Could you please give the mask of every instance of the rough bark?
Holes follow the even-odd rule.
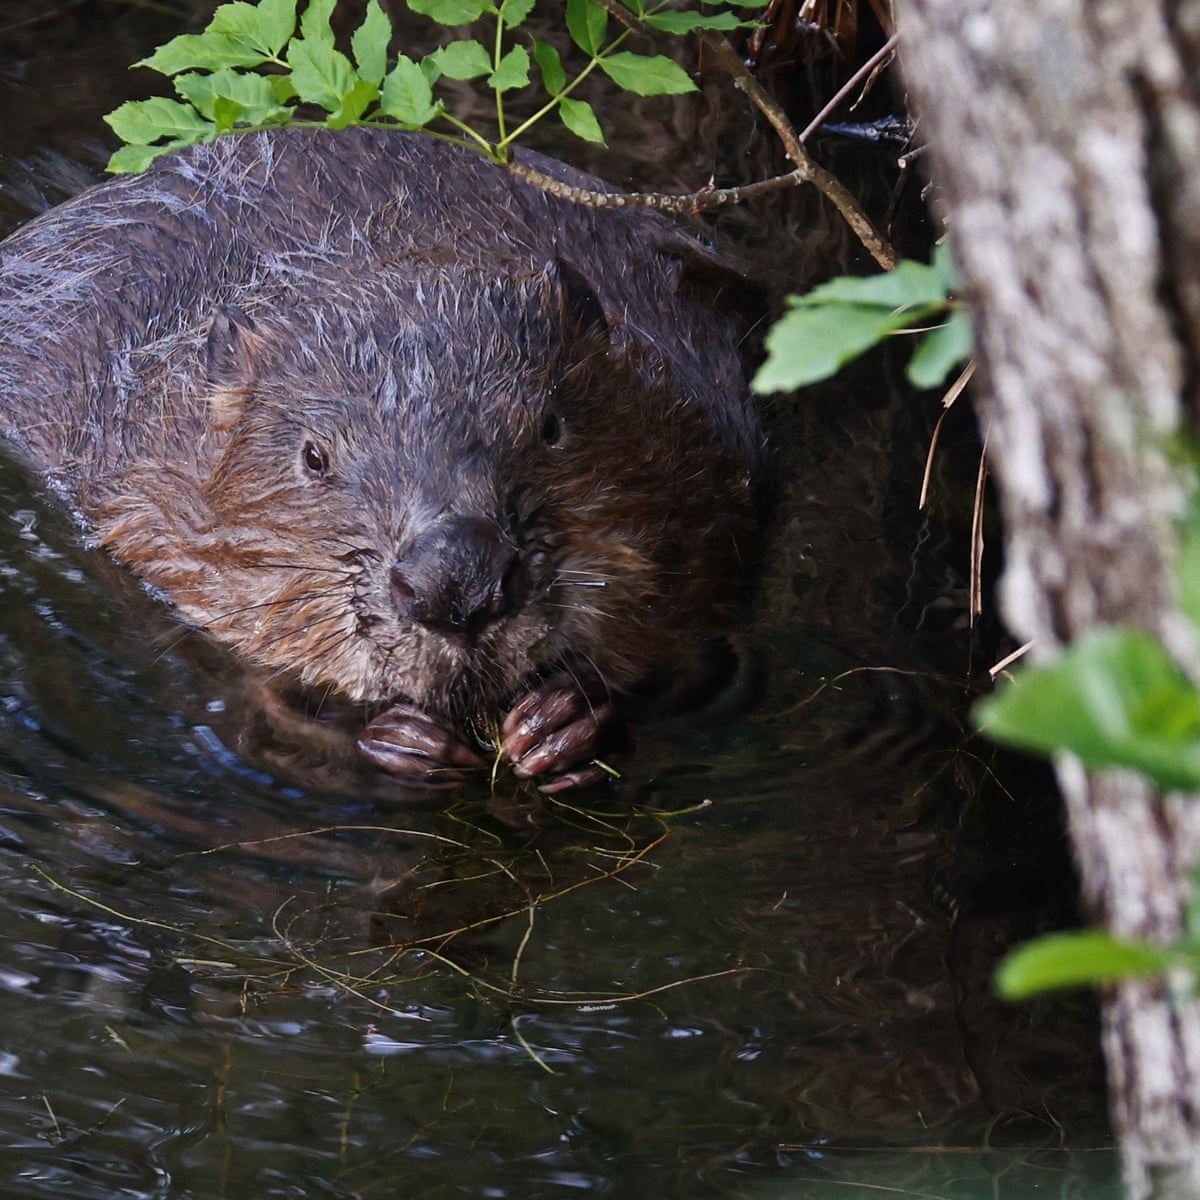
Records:
[[[936,163],[935,176],[977,323],[983,380],[978,392],[1007,528],[1007,567],[1002,598],[1009,626],[1043,656],[1097,623],[1116,622],[1157,629],[1200,679],[1193,636],[1172,608],[1173,519],[1183,507],[1182,483],[1169,465],[1170,435],[1197,422],[1200,310],[1200,3],[1165,0],[901,0],[899,16],[906,76]],[[1132,1196],[1200,1196],[1200,1008],[1158,984],[1119,988],[1105,1000],[1105,1044],[1115,1121],[1122,1143]],[[1200,841],[1200,802],[1158,795],[1135,776],[1089,776],[1072,762],[1059,770],[1087,906],[1093,918],[1118,934],[1165,940],[1179,935],[1183,902]]]

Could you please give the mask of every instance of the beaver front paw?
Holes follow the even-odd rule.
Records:
[[[432,787],[458,786],[467,778],[467,771],[484,767],[484,760],[462,741],[457,733],[422,710],[411,706],[398,705],[385,711],[367,725],[357,743],[360,752],[380,769],[410,782]]]
[[[508,714],[502,728],[503,750],[512,762],[515,775],[526,778],[549,776],[537,784],[544,793],[554,793],[599,782],[606,778],[606,772],[592,761],[602,739],[614,726],[617,717],[610,701],[593,699],[575,683],[556,676],[521,699]]]

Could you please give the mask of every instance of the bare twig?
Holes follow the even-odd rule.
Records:
[[[710,30],[702,30],[699,35],[719,67],[762,113],[775,130],[796,169],[788,174],[740,188],[705,189],[689,194],[595,192],[571,187],[512,160],[505,166],[518,177],[564,198],[600,207],[647,207],[682,214],[738,201],[781,187],[812,183],[836,207],[865,248],[882,268],[890,271],[897,261],[894,249],[874,227],[851,192],[836,177],[815,163],[804,148],[803,141],[780,106],[761,86],[726,37]],[[656,33],[615,0],[596,0],[624,28],[652,36]],[[866,67],[872,70],[885,53],[892,50],[896,39],[893,35],[884,49]]]
[[[944,407],[938,417],[931,435],[927,453],[918,502],[918,509],[923,509],[926,505],[936,451],[941,429],[949,409]]]
[[[881,48],[857,70],[823,107],[799,136],[799,141],[804,144],[856,86],[862,80],[873,73],[880,64],[894,51],[899,39],[897,34],[893,34]]]
[[[549,193],[578,203],[601,208],[644,207],[672,213],[683,214],[746,200],[765,193],[797,185],[807,181],[801,172],[797,171],[739,187],[718,189],[708,188],[692,193],[651,193],[603,192],[581,188],[554,178],[516,160],[511,160],[504,166],[511,174]]]
[[[922,509],[926,504],[934,459],[941,428],[947,414],[955,401],[965,388],[974,372],[975,361],[973,357],[967,364],[942,398],[943,410],[939,416],[931,435],[917,508]]]
[[[650,35],[654,34],[651,28],[635,16],[630,10],[614,0],[596,0],[597,4],[604,9],[616,20],[630,31]]]
[[[975,620],[983,611],[982,565],[984,542],[983,524],[985,487],[988,473],[987,464],[987,433],[985,432],[980,454],[972,517],[971,534],[970,589],[969,622],[973,628]]]
[[[897,261],[895,251],[888,242],[873,226],[853,195],[837,178],[820,166],[809,156],[791,123],[782,109],[757,81],[725,37],[710,31],[702,31],[702,40],[712,53],[717,63],[765,116],[780,137],[787,155],[796,165],[795,175],[801,180],[812,183],[833,203],[869,253],[886,270],[892,269]]]
[[[989,675],[993,682],[1010,666],[1026,654],[1035,644],[1031,639],[1003,658],[989,669]]]

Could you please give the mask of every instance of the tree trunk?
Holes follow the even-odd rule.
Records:
[[[1042,657],[1099,622],[1133,624],[1156,630],[1199,680],[1194,633],[1172,608],[1173,521],[1185,503],[1184,483],[1170,465],[1171,437],[1200,414],[1200,4],[1193,0],[899,0],[904,69],[935,164],[933,172],[979,333],[979,405],[1007,527],[1007,564],[1002,599],[1009,626]],[[1114,1114],[1132,1196],[1200,1196],[1200,1008],[1158,984],[1130,984],[1105,997],[1104,1039]],[[1137,777],[1116,773],[1090,777],[1073,761],[1059,773],[1089,914],[1114,933],[1157,940],[1175,939],[1200,843],[1200,802],[1158,795]]]

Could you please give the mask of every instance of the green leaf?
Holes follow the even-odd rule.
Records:
[[[439,76],[443,74],[455,80],[468,80],[490,74],[493,70],[491,57],[483,45],[477,41],[467,40],[453,41],[426,57],[425,62],[432,60],[437,66]]]
[[[622,0],[623,4],[640,19],[644,17],[645,13],[645,0]]]
[[[288,47],[288,63],[292,70],[292,81],[301,100],[318,105],[331,112],[339,111],[345,97],[355,85],[357,77],[347,57],[339,51],[323,44],[306,39],[293,40]]]
[[[258,6],[261,22],[259,29],[263,46],[271,51],[272,57],[278,57],[296,27],[296,0],[259,0]]]
[[[418,65],[405,55],[400,55],[393,69],[386,78],[382,92],[380,106],[382,112],[411,127],[421,127],[433,119],[440,110],[433,100],[431,86]]]
[[[365,79],[357,78],[344,96],[337,110],[331,113],[326,123],[330,129],[342,129],[359,121],[366,109],[380,97],[380,88]]]
[[[431,88],[441,79],[443,72],[436,57],[436,52],[424,56],[419,60],[418,67]],[[491,70],[490,59],[487,70]]]
[[[209,119],[214,119],[223,133],[239,121],[244,124],[264,124],[283,119],[290,115],[290,110],[280,106],[270,78],[257,74],[240,72],[227,68],[208,74],[189,73],[177,76],[174,81],[175,90]],[[215,116],[217,100],[226,101],[221,107],[222,117]],[[229,125],[223,124],[229,113],[233,114]]]
[[[529,55],[523,46],[515,46],[502,57],[496,69],[487,80],[487,85],[496,91],[503,92],[529,85],[529,72],[530,60]]]
[[[1052,935],[1040,938],[1010,953],[999,966],[995,976],[996,989],[1004,999],[1018,1001],[1039,993],[1056,989],[1107,984],[1164,970],[1180,962],[1183,955],[1176,949],[1117,939],[1106,933],[1096,931]]]
[[[169,76],[187,70],[213,70],[225,67],[255,67],[263,62],[265,56],[238,39],[225,35],[204,33],[197,35],[181,35],[172,39],[146,59],[140,60],[132,65],[150,68]]]
[[[297,91],[290,74],[280,74],[267,76],[274,98],[278,103],[283,104],[298,97]]]
[[[137,173],[144,171],[154,159],[176,147],[171,144],[154,146],[146,145],[125,145],[114,152],[106,165],[106,171],[114,174]]]
[[[673,11],[668,10],[646,15],[642,18],[649,27],[674,35],[685,35],[701,29],[729,30],[754,23],[741,20],[736,14],[727,10],[711,14],[705,14],[694,11]]]
[[[1200,865],[1192,869],[1190,879],[1190,886],[1185,909],[1185,927],[1187,938],[1194,944],[1200,942]]]
[[[595,56],[603,44],[608,20],[608,13],[592,0],[567,0],[566,13],[566,21],[569,33],[574,43],[588,55]]]
[[[697,90],[696,85],[687,73],[673,60],[661,55],[645,56],[626,51],[622,51],[600,59],[599,64],[602,70],[619,86],[638,95],[678,94]]]
[[[756,392],[786,390],[826,378],[889,334],[914,321],[926,319],[949,306],[947,291],[954,276],[947,250],[940,251],[932,266],[904,259],[890,273],[861,277],[838,277],[802,296],[788,297],[792,308],[767,336],[768,358],[751,384]],[[910,370],[913,381],[942,379],[964,342],[969,349],[969,323],[952,315],[945,329],[932,332],[914,356]]]
[[[214,74],[187,73],[176,76],[173,82],[175,90],[180,97],[194,107],[204,117],[212,121],[214,115],[215,93],[213,87]]]
[[[766,336],[767,358],[752,380],[752,390],[761,394],[800,387],[832,376],[845,364],[876,344],[890,333],[908,323],[912,315],[873,305],[828,304],[817,307],[804,304],[805,298],[789,297],[789,302],[796,305],[773,326]]]
[[[942,282],[946,291],[951,292],[957,289],[960,285],[959,276],[948,239],[944,240],[934,246],[930,265]]]
[[[296,22],[296,0],[262,0],[257,4],[238,2],[217,7],[205,33],[226,35],[258,51],[266,58],[277,57],[295,28]]]
[[[563,123],[572,133],[586,141],[604,144],[603,132],[591,104],[585,101],[564,98],[559,101],[559,115]]]
[[[146,100],[125,102],[113,112],[103,118],[123,141],[136,145],[147,145],[164,137],[188,137],[198,140],[215,132],[214,126],[190,105],[162,97],[157,97]]]
[[[212,110],[212,115],[218,134],[231,133],[236,123],[242,116],[243,111],[241,105],[234,100],[223,96],[218,96],[213,99]]]
[[[554,46],[535,37],[533,41],[533,55],[541,72],[543,85],[548,93],[553,96],[561,92],[566,84],[566,74],[562,64],[560,53]]]
[[[1200,492],[1195,492],[1191,498],[1187,514],[1181,523],[1179,534],[1179,545],[1175,566],[1180,608],[1196,627],[1200,629]]]
[[[832,301],[878,305],[894,309],[943,304],[947,302],[947,284],[941,269],[911,260],[902,260],[891,272],[863,277],[846,276],[833,279],[815,288],[800,299],[802,304],[817,305]]]
[[[492,0],[408,0],[408,6],[413,11],[430,18],[439,24],[452,27],[466,25],[476,21],[486,11],[493,10]]]
[[[1103,628],[1082,636],[1049,666],[1019,672],[1016,681],[976,707],[974,716],[981,730],[993,739],[1047,754],[1071,751],[1089,768],[1127,767],[1141,772],[1162,788],[1200,791],[1200,694],[1155,638],[1143,631]]]
[[[940,386],[955,367],[970,357],[973,350],[974,332],[970,315],[961,307],[954,307],[946,321],[923,336],[907,367],[906,374],[909,381],[915,388],[926,389]]]
[[[503,0],[500,9],[500,14],[506,28],[513,29],[520,25],[528,18],[535,4],[535,0]]]
[[[376,0],[369,0],[364,20],[351,37],[351,47],[359,76],[369,84],[381,85],[387,70],[387,53],[392,34],[391,21]]]
[[[321,47],[333,51],[335,39],[331,24],[331,15],[337,0],[309,0],[300,22],[300,35],[312,48]]]

